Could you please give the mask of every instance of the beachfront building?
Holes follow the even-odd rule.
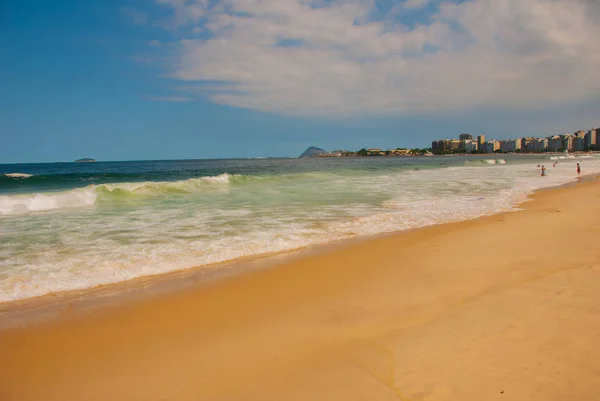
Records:
[[[531,145],[534,139],[533,137],[523,137],[525,138],[521,138],[521,150],[524,152],[533,152],[532,147],[532,145]]]
[[[530,144],[531,148],[531,152],[536,153],[542,153],[547,151],[548,149],[548,143],[549,143],[548,139],[544,138],[536,138]]]
[[[461,133],[459,136],[459,140],[463,141],[466,140],[473,140],[473,135],[471,134],[465,133]]]
[[[481,134],[483,135],[479,135],[477,138],[478,149],[481,151],[482,151],[484,146],[485,140],[485,135]]]
[[[573,142],[572,149],[575,151],[584,151],[586,150],[585,141],[585,137],[583,136],[577,136],[573,138]]]
[[[412,152],[411,151],[410,149],[400,148],[396,148],[398,149],[393,149],[386,151],[390,153],[389,154],[398,156],[401,155],[408,155]]]
[[[463,140],[461,144],[462,149],[463,149],[468,152],[476,152],[478,149],[478,144],[476,141],[472,140]]]
[[[486,141],[483,145],[483,152],[486,153],[492,153],[497,150],[499,150],[499,146],[500,146],[499,142],[495,140],[489,140],[491,141]]]
[[[449,149],[448,140],[438,140],[437,143],[437,150],[440,151],[444,152],[448,150]]]
[[[564,151],[572,151],[573,149],[573,136],[569,134],[564,134],[560,136],[561,140],[561,149]]]
[[[562,150],[562,141],[560,136],[556,135],[555,135],[548,138],[548,151],[551,152],[557,152],[561,150]]]
[[[586,150],[593,149],[598,145],[598,134],[600,130],[600,129],[596,128],[598,129],[593,129],[589,130],[585,137],[585,148]]]
[[[448,141],[448,150],[452,151],[453,150],[457,150],[461,149],[461,141],[459,140],[453,139]]]
[[[500,149],[502,152],[513,153],[521,150],[521,140],[520,138],[518,139],[512,139],[500,141]]]

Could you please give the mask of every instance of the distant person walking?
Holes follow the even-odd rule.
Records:
[[[578,162],[577,165],[577,169],[576,167],[577,173],[579,176],[581,169],[580,170],[580,165]]]
[[[545,166],[542,165],[541,168],[541,176],[546,176],[546,170]]]

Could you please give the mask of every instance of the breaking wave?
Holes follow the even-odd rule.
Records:
[[[8,173],[2,175],[9,178],[17,178],[21,179],[28,178],[33,176],[32,174],[20,173]]]
[[[466,164],[471,165],[478,165],[484,164],[482,165],[497,164],[506,164],[506,161],[503,159],[480,159],[476,160],[471,160],[466,162]]]
[[[110,199],[138,196],[157,196],[162,194],[195,193],[217,186],[230,183],[233,176],[226,173],[216,176],[209,176],[173,182],[138,182],[91,185],[86,187],[57,192],[42,192],[26,194],[8,195],[0,196],[0,215],[14,215],[53,210],[86,207],[94,205],[99,198]]]

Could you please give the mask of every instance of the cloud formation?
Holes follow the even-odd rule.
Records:
[[[405,1],[401,6],[405,8],[412,9],[422,8],[428,5],[431,1],[432,0],[405,0]]]
[[[185,82],[185,91],[195,90],[197,96],[207,96],[215,103],[285,114],[308,115],[360,115],[386,113],[419,113],[460,110],[482,107],[543,107],[583,100],[600,95],[600,3],[595,0],[470,0],[457,3],[437,0],[401,0],[382,14],[379,2],[372,0],[157,0],[170,14],[167,25],[181,36],[170,56],[169,77]],[[435,11],[427,15],[411,16],[418,9],[435,5]],[[407,14],[397,12],[398,7],[408,10]]]

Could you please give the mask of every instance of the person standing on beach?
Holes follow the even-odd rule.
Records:
[[[576,167],[577,171],[578,176],[579,175],[581,170],[580,168],[580,164],[578,162],[577,164],[577,169]]]
[[[541,176],[546,176],[546,170],[545,166],[542,165],[541,168]]]

